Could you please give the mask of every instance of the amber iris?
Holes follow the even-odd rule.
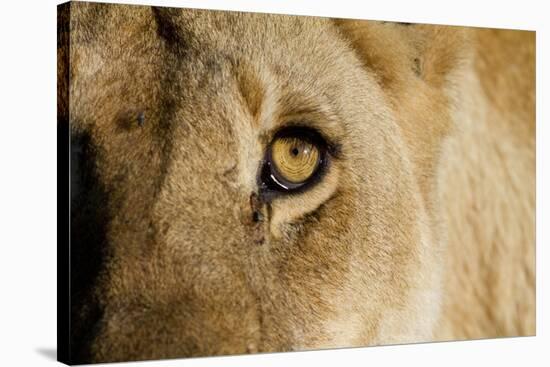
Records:
[[[279,177],[288,182],[294,184],[299,184],[308,180],[316,171],[320,162],[320,152],[316,145],[307,140],[292,136],[278,138],[274,141],[271,147],[271,160],[277,172]]]

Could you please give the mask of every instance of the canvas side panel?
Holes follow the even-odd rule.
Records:
[[[70,233],[70,220],[69,213],[70,197],[69,172],[70,168],[69,107],[69,100],[70,30],[70,3],[64,3],[57,6],[57,242],[57,357],[58,361],[68,364],[71,364],[70,341]]]

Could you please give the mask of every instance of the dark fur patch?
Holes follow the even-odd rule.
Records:
[[[178,14],[182,13],[176,9],[165,8],[161,7],[152,7],[152,10],[157,27],[157,34],[167,43],[169,47],[181,46],[185,43],[185,39],[182,37],[181,30],[175,22],[178,18]]]
[[[70,237],[71,249],[70,255],[71,261],[71,294],[71,340],[73,340],[72,353],[73,361],[89,360],[89,352],[88,348],[95,335],[95,325],[101,318],[103,312],[94,289],[105,261],[107,246],[106,236],[110,215],[106,205],[98,204],[109,202],[108,194],[98,177],[96,169],[96,151],[87,133],[74,134],[71,138],[71,225]]]
[[[264,97],[264,93],[263,88],[259,79],[254,75],[247,68],[243,68],[237,71],[237,81],[240,93],[244,99],[249,110],[253,118],[252,122],[258,123],[257,119],[261,108]]]

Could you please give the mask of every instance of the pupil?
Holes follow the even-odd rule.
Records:
[[[299,151],[297,147],[295,147],[291,150],[291,154],[294,156],[297,156],[299,153]]]

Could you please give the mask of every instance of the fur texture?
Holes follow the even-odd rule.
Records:
[[[311,349],[535,334],[535,199],[534,33],[258,14],[83,3],[72,3],[61,33],[60,61],[60,79],[69,78],[69,104],[60,101],[60,123],[70,123],[72,148],[71,287],[72,304],[71,355],[72,362],[111,361]],[[277,130],[297,122],[317,130],[339,147],[321,181],[306,192],[259,200],[258,177],[266,147]]]

